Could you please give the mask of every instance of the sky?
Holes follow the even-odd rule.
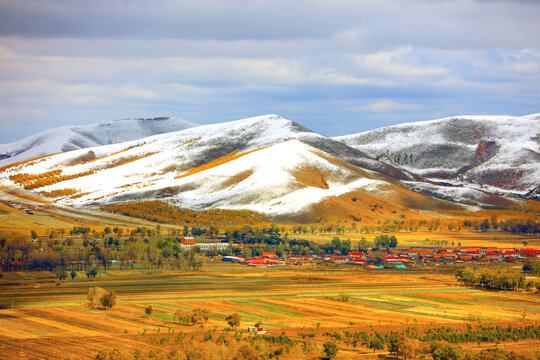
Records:
[[[10,142],[52,127],[89,124],[115,119],[166,116],[177,117],[200,124],[214,123],[271,113],[283,115],[327,136],[344,135],[400,123],[468,114],[499,114],[522,115],[540,112],[540,2],[533,0],[373,0],[199,0],[195,1],[79,0],[0,0],[0,143]]]

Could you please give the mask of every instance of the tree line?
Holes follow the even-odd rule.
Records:
[[[165,202],[156,200],[157,201],[144,201],[129,203],[102,206],[101,209],[110,212],[145,219],[150,221],[171,224],[177,224],[181,223],[211,225],[251,224],[261,223],[263,219],[262,215],[256,212],[247,210],[224,210],[220,209],[202,210],[195,210],[178,207]]]
[[[488,268],[474,269],[468,267],[457,271],[455,276],[458,282],[468,286],[480,287],[493,290],[522,290],[531,289],[534,287],[540,287],[540,285],[531,280],[526,280],[525,275],[517,271],[505,269],[492,269]]]

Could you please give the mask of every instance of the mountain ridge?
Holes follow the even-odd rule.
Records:
[[[67,126],[49,129],[10,143],[0,145],[0,166],[15,162],[22,161],[46,155],[83,148],[122,142],[133,140],[157,134],[174,131],[196,126],[195,124],[182,119],[165,117],[144,119],[142,118],[113,120],[89,125]]]
[[[350,146],[363,151],[375,158],[389,163],[431,180],[449,182],[455,185],[474,184],[484,185],[495,191],[513,193],[523,195],[537,186],[540,178],[540,156],[538,136],[540,132],[540,114],[534,114],[521,117],[505,116],[459,116],[421,122],[401,124],[334,138]]]
[[[271,114],[223,123],[198,126],[121,143],[74,150],[4,167],[0,177],[7,178],[31,190],[52,196],[60,204],[75,206],[99,206],[108,204],[149,200],[163,200],[185,207],[196,209],[210,209],[214,208],[255,210],[277,218],[293,218],[297,221],[314,221],[324,213],[329,216],[335,211],[351,218],[370,218],[378,211],[377,201],[394,214],[417,210],[427,211],[471,209],[469,204],[497,206],[512,206],[519,203],[518,199],[500,196],[474,184],[456,185],[423,178],[409,170],[371,158],[368,153],[331,138],[318,134],[291,120],[275,114]]]

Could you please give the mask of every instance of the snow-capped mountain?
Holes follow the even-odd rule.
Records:
[[[396,125],[352,135],[338,137],[334,138],[375,158],[402,168],[426,178],[461,185],[475,184],[489,191],[506,192],[524,195],[535,191],[540,183],[540,113],[521,117],[507,116],[463,116]]]
[[[290,120],[277,115],[268,115],[225,123],[200,126],[128,142],[66,152],[7,167],[0,176],[8,177],[36,192],[44,192],[58,197],[58,202],[70,205],[91,205],[154,199],[161,199],[173,202],[181,206],[199,209],[218,208],[255,210],[275,216],[296,215],[310,211],[312,207],[330,198],[336,198],[352,192],[359,198],[395,198],[398,204],[406,201],[409,208],[421,208],[429,204],[430,208],[460,208],[441,200],[428,198],[399,186],[399,181],[413,181],[414,177],[396,168],[370,158],[362,152],[337,141],[315,133]],[[354,200],[358,206],[364,202]]]
[[[318,219],[321,213],[337,213],[354,218],[369,217],[384,204],[385,211],[394,214],[415,210],[460,210],[468,206],[440,199],[441,197],[467,204],[472,203],[511,206],[518,200],[501,197],[479,187],[446,186],[438,182],[426,180],[414,173],[417,169],[413,167],[403,170],[397,166],[373,158],[361,150],[352,147],[341,141],[323,136],[279,115],[267,115],[225,123],[199,126],[121,143],[75,150],[0,167],[0,178],[10,179],[32,191],[46,194],[62,204],[80,206],[159,199],[169,201],[184,207],[199,209],[219,208],[256,210],[269,215],[304,221]],[[464,136],[454,135],[453,142],[457,142]],[[421,134],[428,139],[436,134]]]
[[[159,117],[151,119],[131,119],[117,120],[83,126],[69,126],[50,129],[9,144],[0,144],[0,165],[26,160],[45,155],[94,146],[118,143],[150,136],[184,129],[196,126],[197,125],[178,118]]]

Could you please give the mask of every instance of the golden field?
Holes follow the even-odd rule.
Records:
[[[409,327],[460,326],[467,324],[527,324],[540,322],[540,300],[537,293],[519,292],[490,292],[457,285],[448,267],[399,270],[369,271],[348,266],[326,266],[308,269],[296,268],[251,269],[241,265],[208,261],[202,271],[130,270],[101,272],[95,280],[87,280],[81,271],[76,278],[57,285],[53,274],[45,272],[28,272],[6,273],[0,284],[0,302],[5,309],[0,310],[0,352],[9,358],[63,358],[68,359],[93,358],[99,350],[117,348],[128,352],[134,349],[173,349],[175,344],[156,344],[155,339],[176,337],[179,332],[193,334],[196,342],[208,329],[227,335],[225,317],[236,311],[243,317],[239,330],[244,332],[259,319],[271,334],[286,334],[299,342],[301,333],[315,333],[319,342],[327,331],[351,331],[376,328],[382,331]],[[93,286],[116,290],[118,304],[110,310],[90,309],[87,304],[87,289]],[[210,311],[209,321],[203,327],[183,325],[175,321],[173,314],[178,310],[189,310],[201,307]],[[375,354],[368,349],[349,350],[343,345],[338,358],[345,359],[351,356],[371,357]],[[531,349],[540,350],[540,341],[529,340],[519,343],[508,343],[503,346],[517,347],[526,345]],[[286,358],[317,358],[315,353],[290,353]],[[144,308],[150,304],[155,312],[150,316],[145,315]],[[209,353],[210,358],[219,359],[217,354]],[[344,294],[348,301],[339,301]]]

